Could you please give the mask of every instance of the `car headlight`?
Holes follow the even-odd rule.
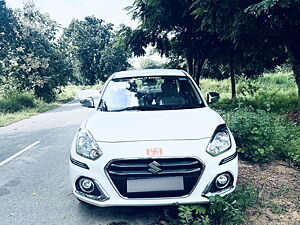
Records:
[[[88,130],[84,129],[80,129],[77,136],[76,146],[76,150],[77,154],[89,159],[94,160],[98,159],[102,154],[102,153],[97,143],[93,137]]]
[[[215,156],[219,155],[225,152],[231,148],[231,141],[229,132],[225,124],[220,124],[216,129],[210,141],[206,150],[210,155]]]

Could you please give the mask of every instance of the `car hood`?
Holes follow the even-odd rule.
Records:
[[[85,128],[90,131],[93,136],[97,141],[104,142],[144,141],[163,140],[182,140],[207,138],[211,137],[216,127],[220,124],[221,120],[217,113],[212,110],[208,107],[203,108],[159,111],[133,111],[111,112],[94,111],[86,121]]]

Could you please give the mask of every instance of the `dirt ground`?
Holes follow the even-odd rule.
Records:
[[[290,167],[286,162],[280,161],[276,161],[269,164],[264,164],[262,165],[249,163],[241,160],[239,162],[239,177],[238,184],[249,184],[260,191],[260,200],[256,207],[252,208],[247,211],[248,217],[248,222],[245,224],[258,225],[266,225],[270,224],[287,225],[300,225],[300,171]]]
[[[296,123],[300,124],[300,112],[292,112],[294,113],[285,114],[284,116],[289,120],[293,122],[298,122]]]

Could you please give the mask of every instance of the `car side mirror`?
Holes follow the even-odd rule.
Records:
[[[80,99],[80,102],[81,106],[89,108],[95,108],[94,99],[91,97],[88,97]]]
[[[217,102],[220,98],[220,94],[216,92],[211,92],[207,93],[207,103],[210,104]]]

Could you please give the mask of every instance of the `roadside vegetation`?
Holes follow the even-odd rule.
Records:
[[[155,224],[160,225],[166,224],[171,225],[183,224],[181,225],[236,224],[299,224],[299,216],[300,184],[298,180],[300,176],[299,170],[300,166],[300,130],[299,121],[295,121],[288,113],[295,110],[297,106],[297,91],[291,72],[280,72],[267,73],[258,78],[250,80],[240,77],[237,82],[237,91],[238,95],[236,101],[231,101],[230,90],[230,80],[201,79],[201,87],[204,94],[210,91],[220,92],[221,100],[211,106],[221,114],[232,131],[237,143],[240,160],[238,186],[233,193],[224,197],[217,196],[209,198],[210,204],[204,205],[181,205],[164,208],[162,215]]]
[[[59,92],[55,93],[55,101],[50,102],[46,102],[41,98],[36,97],[33,92],[21,92],[17,90],[5,91],[0,86],[0,127],[5,126],[10,124],[40,113],[56,108],[61,105],[68,102],[73,100],[78,97],[76,92],[79,90],[102,90],[102,81],[94,85],[68,85],[64,87],[60,87]]]
[[[164,224],[164,221],[166,224],[173,225],[181,224],[188,225],[206,225],[233,224],[237,224],[244,223],[245,221],[246,210],[250,207],[258,203],[259,199],[259,193],[257,189],[251,187],[251,186],[244,185],[242,186],[238,186],[234,193],[223,198],[219,196],[213,196],[209,198],[209,204],[203,205],[183,205],[165,208],[164,213],[163,220],[162,218],[155,224]]]
[[[219,92],[221,96],[221,100],[212,107],[218,111],[226,121],[234,135],[238,146],[238,150],[242,158],[254,162],[270,162],[277,159],[282,159],[291,163],[291,165],[300,166],[300,130],[298,118],[294,118],[290,112],[296,111],[297,105],[297,89],[291,73],[287,72],[278,72],[274,73],[267,73],[260,77],[253,79],[239,78],[237,84],[237,93],[239,93],[235,101],[231,101],[228,91],[230,80],[226,80],[218,81],[204,78],[201,82],[204,92],[213,91]]]
[[[29,92],[12,91],[6,92],[0,95],[0,127],[19,121],[33,115],[47,111],[55,108],[74,99],[76,97],[76,93],[74,88],[65,87],[61,89],[60,93],[56,93],[56,100],[50,103],[46,102],[42,99],[36,97],[33,93]]]

